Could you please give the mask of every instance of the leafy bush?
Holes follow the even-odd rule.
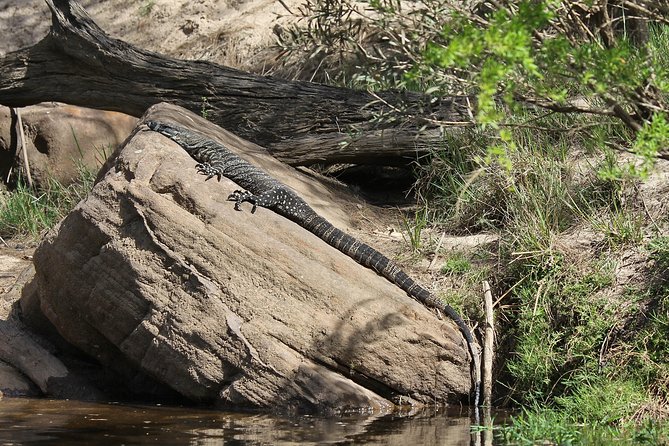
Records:
[[[624,148],[638,154],[643,160],[640,166],[633,164],[626,167],[631,174],[644,176],[668,141],[666,118],[669,107],[669,61],[666,50],[669,10],[660,3],[647,0],[623,2],[616,0],[596,0],[584,3],[571,0],[505,0],[493,2],[481,1],[468,8],[462,2],[437,0],[406,2],[395,0],[372,0],[365,2],[346,0],[308,0],[301,9],[302,21],[279,39],[287,53],[304,55],[305,59],[318,60],[317,69],[324,73],[323,78],[374,89],[396,88],[418,90],[435,97],[458,94],[471,97],[473,123],[493,131],[494,139],[488,147],[488,157],[508,166],[509,153],[517,147],[509,128],[520,125],[513,117],[528,112],[584,113],[617,119],[638,136],[636,142]]]

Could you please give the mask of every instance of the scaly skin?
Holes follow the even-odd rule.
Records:
[[[242,202],[251,202],[253,214],[258,206],[267,208],[293,221],[364,266],[373,270],[402,289],[410,296],[427,306],[444,312],[456,323],[466,340],[471,357],[474,386],[474,405],[478,405],[480,389],[479,364],[478,349],[470,329],[457,312],[410,278],[403,270],[388,258],[373,248],[338,229],[318,214],[301,198],[291,189],[258,168],[249,163],[221,144],[188,129],[154,121],[145,122],[149,128],[173,140],[188,152],[191,157],[198,162],[196,167],[199,173],[207,176],[207,180],[216,177],[220,181],[221,177],[226,177],[245,189],[236,191],[227,198],[235,203],[234,208],[240,212]]]

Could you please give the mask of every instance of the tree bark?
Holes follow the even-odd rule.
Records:
[[[206,116],[210,120],[240,136],[266,147],[281,160],[293,165],[326,164],[336,163],[405,164],[441,140],[441,133],[432,121],[469,122],[467,98],[449,98],[431,105],[424,95],[409,93],[387,92],[375,96],[367,92],[300,81],[291,81],[259,76],[203,61],[187,61],[168,58],[109,37],[93,21],[79,4],[71,0],[45,0],[53,14],[51,32],[34,46],[8,54],[0,63],[0,103],[14,108],[46,101],[59,101],[77,105],[119,111],[139,116],[150,106],[159,102],[170,102]],[[406,110],[405,116],[422,116],[422,123],[415,119],[399,119],[392,112],[395,108]]]

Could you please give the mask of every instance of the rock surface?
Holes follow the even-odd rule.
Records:
[[[32,381],[10,365],[0,360],[0,398],[3,394],[12,397],[32,397],[39,396],[40,394],[39,390]]]
[[[138,119],[118,112],[97,110],[58,103],[44,103],[20,109],[24,130],[29,163],[33,180],[38,184],[44,184],[48,178],[53,178],[67,185],[78,177],[81,165],[96,172],[106,159],[131,132]],[[10,168],[24,170],[24,161],[20,151],[16,153],[16,136],[9,108],[0,105],[0,173],[3,179],[7,177],[7,173]]]
[[[102,172],[91,194],[48,235],[35,254],[36,277],[33,286],[42,312],[66,340],[106,365],[130,376],[135,369],[172,388],[187,399],[231,408],[291,410],[387,409],[400,400],[427,403],[461,401],[470,391],[468,351],[456,326],[449,320],[442,321],[391,283],[347,257],[297,225],[263,208],[255,213],[235,211],[226,196],[238,187],[228,180],[206,182],[194,171],[195,162],[176,144],[140,125]],[[161,103],[146,112],[151,119],[170,121],[199,130],[215,138],[296,190],[315,210],[341,228],[352,232],[359,211],[350,198],[307,175],[278,163],[259,147],[235,137],[190,112]]]
[[[38,392],[52,397],[82,399],[98,399],[102,394],[84,378],[66,366],[54,353],[53,345],[26,326],[20,318],[21,311],[18,305],[19,297],[25,284],[33,278],[34,270],[29,258],[18,258],[0,251],[0,265],[2,269],[0,276],[0,389],[8,396],[30,396]],[[33,384],[28,384],[26,379],[30,380]]]

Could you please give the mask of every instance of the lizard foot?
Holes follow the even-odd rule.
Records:
[[[244,202],[248,202],[252,204],[251,214],[256,212],[257,206],[257,197],[253,194],[247,191],[237,190],[228,196],[228,201],[235,201],[234,209],[238,211],[242,210],[240,206]]]
[[[216,176],[218,181],[220,182],[222,176],[222,172],[218,168],[214,167],[208,163],[200,163],[196,165],[197,172],[200,174],[205,175],[208,177],[204,180],[207,181],[215,176]]]

